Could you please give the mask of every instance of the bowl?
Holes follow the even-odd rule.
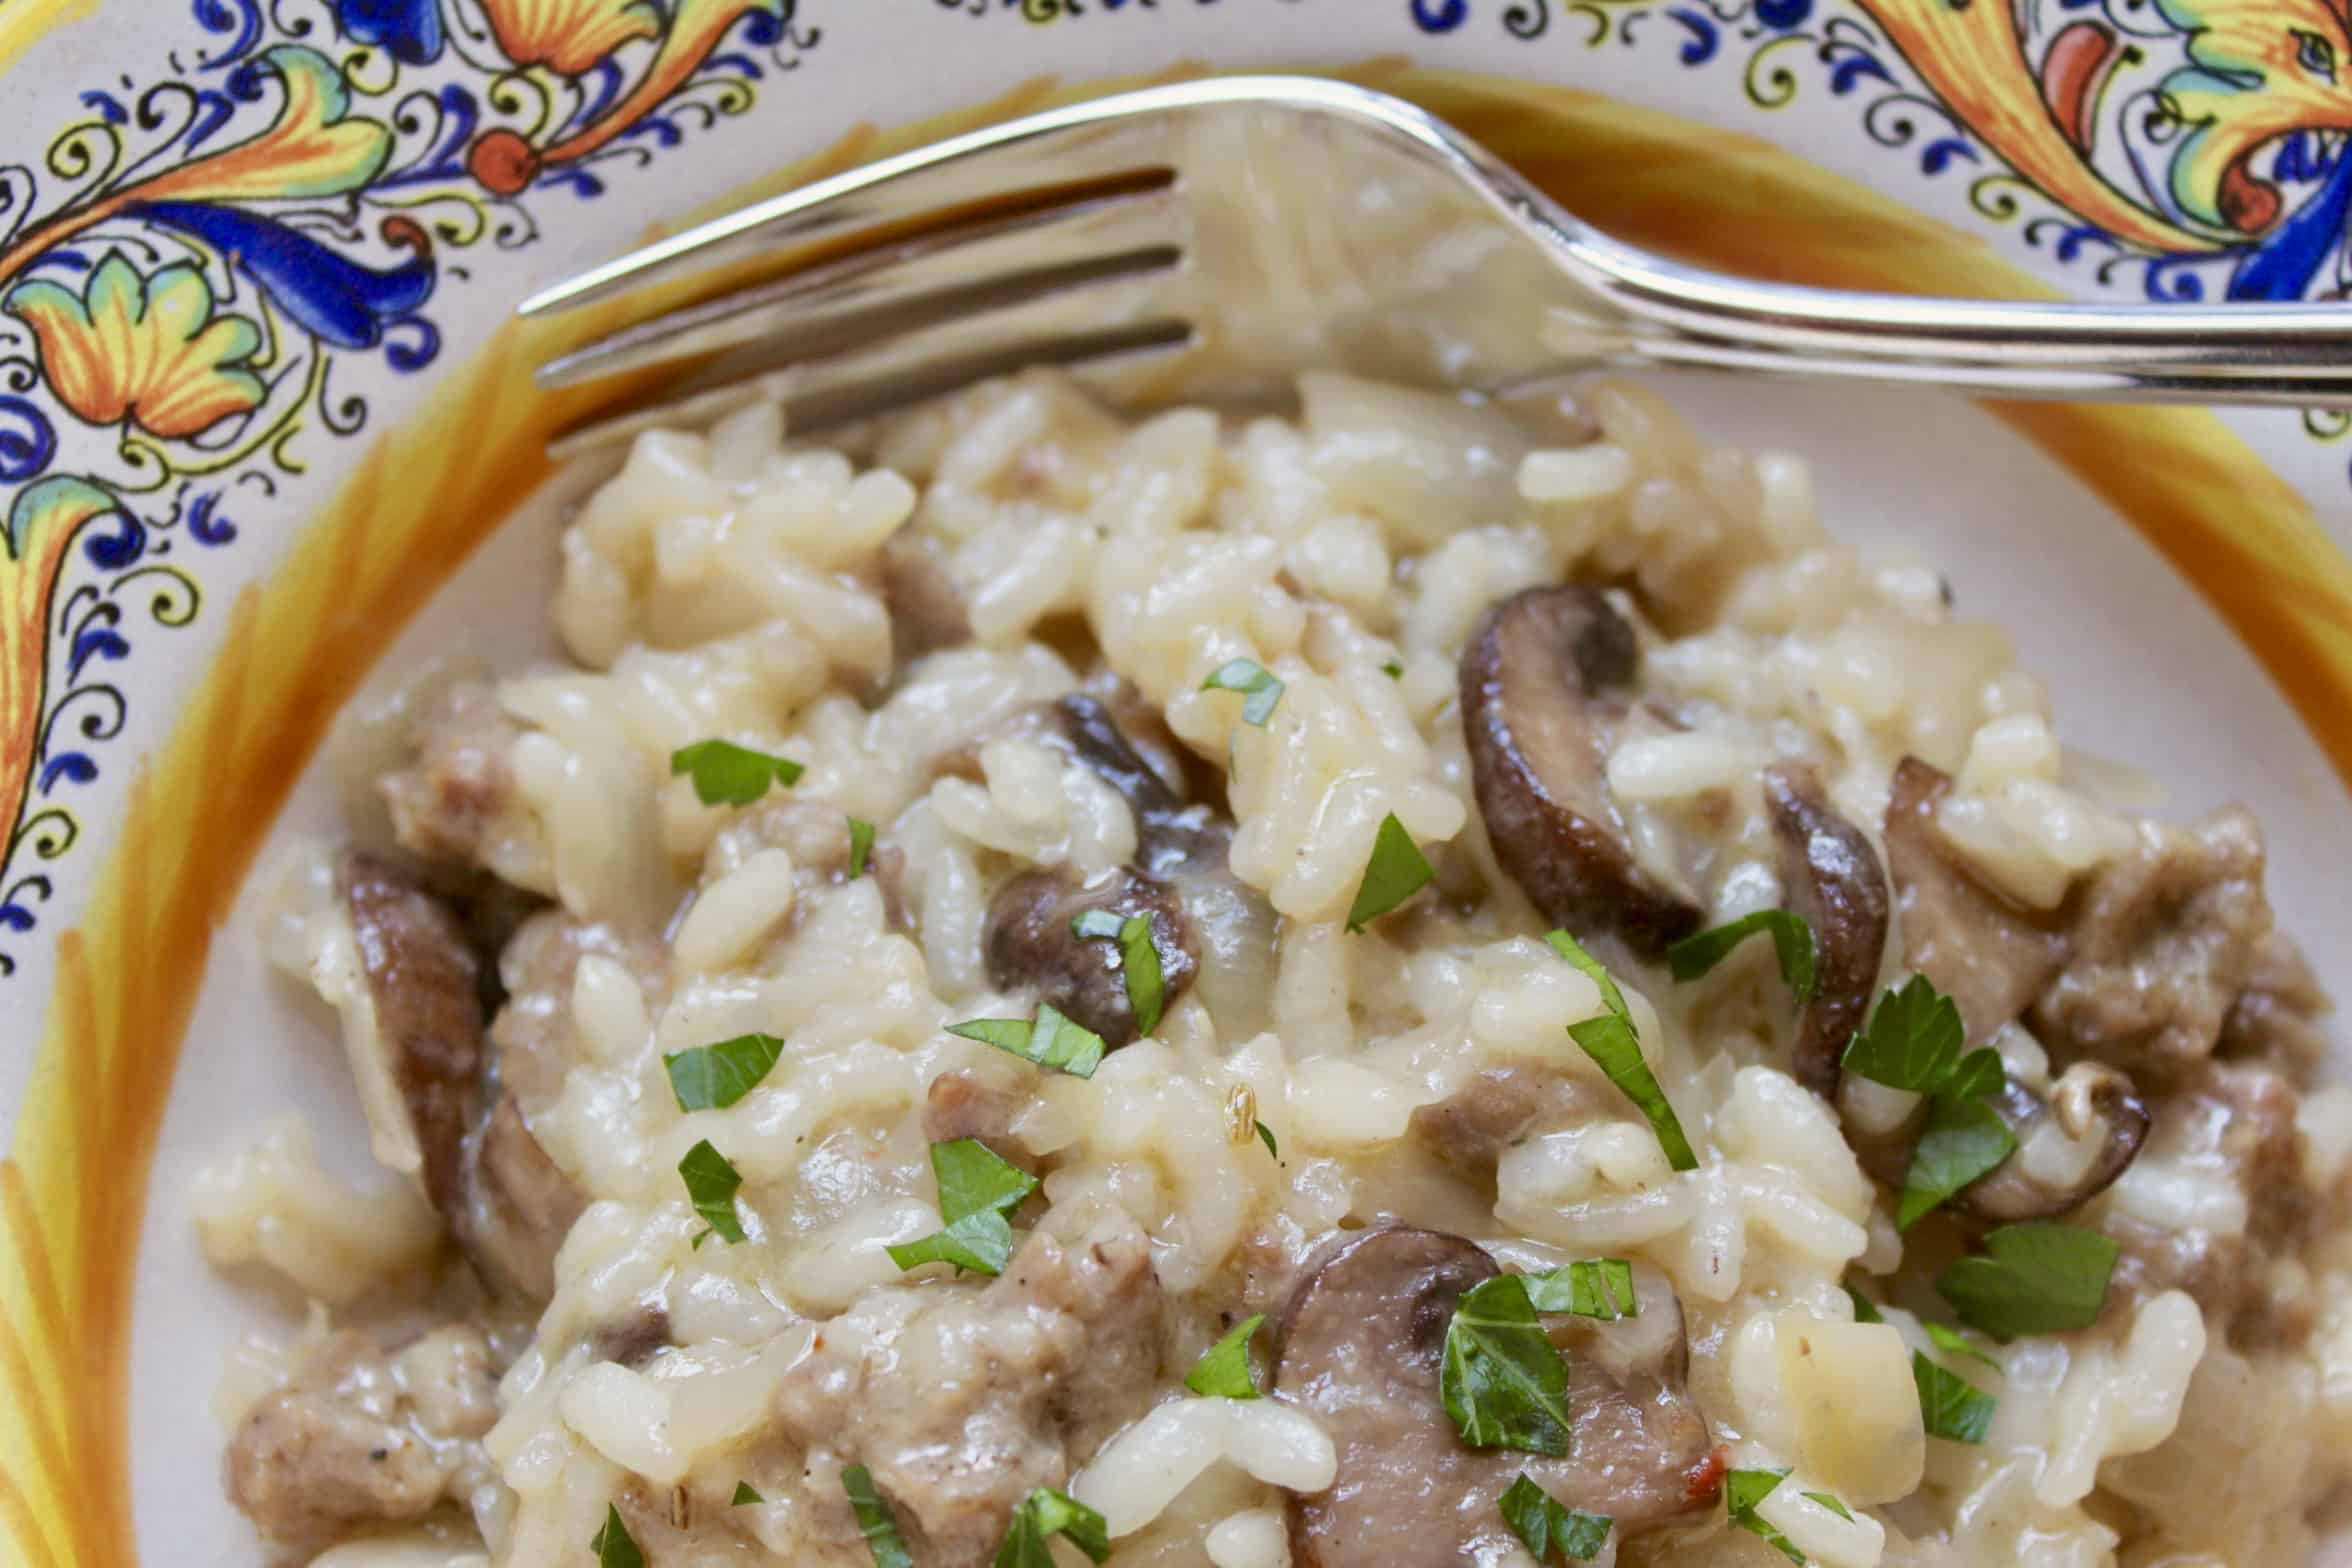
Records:
[[[247,876],[278,836],[331,830],[344,796],[319,742],[370,676],[461,643],[493,662],[535,652],[554,560],[544,436],[585,404],[530,392],[531,366],[603,325],[595,315],[524,325],[509,313],[538,284],[740,201],[955,131],[1140,82],[1246,67],[1325,71],[1428,104],[1622,237],[1756,276],[1905,291],[2180,300],[2341,296],[2352,180],[2340,18],[2291,27],[2246,10],[2257,65],[2227,80],[2199,72],[2191,23],[2079,7],[2022,36],[2009,6],[1830,0],[847,0],[13,0],[0,27],[0,514],[7,522],[0,615],[0,1040],[0,1533],[27,1564],[256,1561],[250,1531],[221,1498],[212,1400],[224,1351],[285,1307],[205,1266],[184,1213],[194,1175],[230,1136],[291,1105],[313,1117],[331,1169],[364,1165],[357,1109],[314,1011],[266,973]],[[2352,944],[2340,870],[2352,857],[2352,506],[2344,416],[1965,404],[1945,397],[1676,378],[1674,393],[1722,438],[1814,454],[1826,513],[1869,546],[1926,556],[2047,675],[2071,741],[2144,764],[2185,805],[2244,798],[2270,828],[2274,902],[2325,967]]]

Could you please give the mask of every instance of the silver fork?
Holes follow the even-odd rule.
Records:
[[[557,437],[559,453],[606,445],[658,424],[703,422],[752,399],[780,397],[797,428],[876,412],[1029,364],[1052,363],[1184,396],[1260,397],[1303,368],[1327,366],[1499,392],[1592,365],[1713,367],[1772,374],[1922,384],[2003,397],[2352,408],[2352,309],[2339,305],[2126,306],[1923,298],[1752,282],[1683,265],[1599,234],[1442,121],[1392,96],[1322,79],[1264,75],[1205,80],[1113,96],[978,131],[808,185],[596,266],[527,299],[521,313],[534,317],[820,241],[843,254],[772,281],[645,319],[541,366],[546,388],[656,367],[679,367],[664,386]]]

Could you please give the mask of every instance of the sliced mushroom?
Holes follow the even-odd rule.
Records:
[[[1905,962],[1955,1001],[1971,1044],[1983,1044],[2024,1011],[2066,961],[2066,936],[2001,899],[1949,856],[1934,825],[1937,805],[1953,784],[1950,776],[1914,757],[1905,757],[1895,770],[1885,824],[1885,837]]]
[[[1497,1501],[1522,1472],[1568,1505],[1608,1514],[1628,1536],[1711,1503],[1721,1474],[1703,1419],[1683,1386],[1688,1347],[1670,1289],[1644,1292],[1641,1316],[1610,1325],[1563,1319],[1579,1343],[1571,1352],[1571,1454],[1562,1458],[1466,1447],[1440,1401],[1439,1376],[1446,1329],[1460,1295],[1500,1272],[1489,1256],[1464,1238],[1396,1226],[1346,1236],[1311,1259],[1279,1318],[1275,1396],[1318,1417],[1338,1447],[1337,1479],[1326,1492],[1289,1499],[1292,1558],[1301,1568],[1435,1568],[1495,1559],[1514,1542]]]
[[[1818,775],[1809,767],[1786,762],[1765,770],[1762,788],[1780,854],[1787,907],[1808,923],[1815,941],[1816,982],[1799,1029],[1792,1066],[1799,1081],[1835,1105],[1843,1049],[1864,1023],[1876,984],[1887,937],[1890,903],[1886,879],[1875,850],[1860,830],[1829,806]]]
[[[1629,710],[1621,691],[1633,680],[1640,656],[1633,628],[1598,589],[1583,584],[1527,589],[1490,606],[1465,645],[1460,668],[1461,701],[1477,800],[1499,863],[1548,920],[1577,931],[1611,930],[1648,958],[1697,927],[1702,911],[1688,889],[1670,886],[1637,863],[1605,776],[1608,736]]]
[[[1446,1098],[1417,1108],[1410,1117],[1410,1130],[1433,1155],[1480,1181],[1491,1184],[1503,1151],[1548,1125],[1564,1126],[1597,1120],[1608,1102],[1587,1078],[1547,1065],[1524,1062],[1484,1068]]]
[[[1023,712],[1018,730],[1085,767],[1121,795],[1135,819],[1139,845],[1131,864],[1085,886],[1057,871],[1031,872],[1015,878],[992,899],[983,941],[993,983],[1006,990],[1033,983],[1045,999],[1116,1047],[1134,1038],[1134,1025],[1113,943],[1074,937],[1070,922],[1090,907],[1150,917],[1168,1004],[1193,983],[1231,1038],[1244,1038],[1261,1028],[1273,971],[1274,919],[1263,898],[1230,873],[1231,821],[1206,802],[1190,802],[1128,742],[1103,702],[1078,693]]]
[[[462,1206],[451,1218],[453,1234],[475,1271],[495,1290],[530,1303],[543,1303],[553,1295],[555,1255],[588,1201],[570,1177],[557,1166],[527,1125],[513,1096],[500,1094],[478,1132],[467,1142]]]
[[[2150,1129],[2150,1112],[2127,1077],[2097,1063],[2082,1062],[2062,1073],[2046,1099],[2011,1076],[1990,1103],[2018,1140],[2018,1149],[1998,1167],[1954,1195],[1954,1206],[1979,1219],[1997,1224],[2051,1218],[2074,1210],[2111,1185],[2136,1156]],[[2068,1180],[2054,1184],[2037,1173],[2032,1142],[2054,1132],[2077,1144],[2097,1136],[2097,1150]]]

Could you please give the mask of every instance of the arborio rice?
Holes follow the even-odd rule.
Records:
[[[2262,841],[2242,811],[2175,826],[2122,815],[2055,740],[2044,690],[1920,568],[1871,566],[1825,535],[1800,460],[1710,447],[1637,386],[1513,412],[1328,375],[1305,378],[1296,420],[1178,410],[1130,423],[1043,373],[980,388],[829,449],[787,443],[773,409],[642,441],[562,537],[561,667],[420,682],[361,730],[395,728],[382,825],[290,866],[269,944],[335,1008],[390,1194],[339,1195],[294,1125],[220,1168],[199,1199],[208,1248],[278,1268],[323,1306],[300,1341],[238,1358],[227,1486],[272,1543],[330,1565],[892,1563],[1209,1562],[1224,1568],[1528,1561],[1996,1565],[2296,1561],[2352,1444],[2352,1329],[2339,1195],[2352,1133],[2343,1090],[2315,1086],[2325,1001],[2262,898]]]

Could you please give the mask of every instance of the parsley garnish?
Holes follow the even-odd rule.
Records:
[[[1434,877],[1433,868],[1394,812],[1387,814],[1380,825],[1357,892],[1346,919],[1347,930],[1360,933],[1368,923],[1398,907]]]
[[[1926,1127],[1917,1143],[1896,1212],[1898,1228],[1903,1230],[2006,1160],[2016,1147],[2014,1132],[1984,1100],[2004,1084],[2005,1070],[1997,1052],[1985,1047],[1963,1054],[1964,1029],[1957,1007],[1921,974],[1881,996],[1864,1030],[1858,1032],[1843,1056],[1844,1067],[1876,1082],[1931,1097]]]
[[[1525,1277],[1530,1301],[1538,1312],[1564,1312],[1605,1321],[1638,1315],[1638,1304],[1629,1260],[1602,1258],[1573,1261],[1550,1271]]]
[[[597,1556],[598,1568],[645,1568],[645,1557],[627,1529],[615,1505],[609,1503],[606,1521],[589,1544]]]
[[[698,799],[705,805],[721,804],[746,805],[761,798],[773,784],[790,787],[805,771],[801,763],[713,738],[676,750],[671,757],[671,774],[691,774]]]
[[[2004,1370],[2003,1365],[1996,1357],[1969,1342],[1963,1335],[1941,1324],[1924,1321],[1921,1326],[1933,1344],[1946,1353],[1972,1358],[1997,1371]]]
[[[1806,1561],[1804,1554],[1777,1528],[1754,1511],[1785,1479],[1790,1471],[1783,1469],[1733,1469],[1726,1476],[1726,1499],[1729,1524],[1757,1535],[1793,1562],[1802,1566]]]
[[[1241,1399],[1255,1399],[1261,1397],[1253,1378],[1249,1356],[1250,1341],[1264,1320],[1264,1314],[1256,1314],[1239,1323],[1206,1352],[1186,1376],[1185,1385],[1199,1395]]]
[[[2098,1318],[2119,1251],[2116,1242],[2094,1231],[2055,1223],[2022,1223],[1995,1229],[1984,1238],[1985,1253],[1957,1259],[1936,1279],[1936,1288],[1966,1324],[2004,1343],[2018,1336],[2072,1330],[2089,1326]]]
[[[1400,680],[1405,672],[1402,662],[1392,658],[1382,664],[1381,668],[1383,673],[1393,680]]]
[[[1924,1352],[1913,1352],[1912,1367],[1926,1434],[1970,1444],[1981,1444],[1989,1431],[1998,1401],[1930,1359]]]
[[[1849,1282],[1843,1287],[1852,1304],[1855,1322],[1859,1324],[1875,1324],[1884,1322],[1883,1314],[1877,1306]]]
[[[1140,1035],[1149,1036],[1155,1031],[1162,1015],[1164,989],[1162,968],[1153,938],[1149,916],[1140,914],[1121,917],[1107,910],[1097,909],[1082,913],[1073,920],[1073,934],[1085,939],[1108,938],[1117,941],[1124,987]]]
[[[1284,692],[1286,684],[1252,659],[1237,658],[1220,667],[1202,683],[1202,690],[1221,689],[1246,695],[1241,716],[1245,723],[1260,727],[1265,726]]]
[[[1041,1003],[1034,1021],[995,1019],[974,1020],[949,1026],[949,1033],[990,1044],[1042,1067],[1082,1078],[1092,1078],[1107,1049],[1100,1036],[1074,1023],[1049,1003]]]
[[[1816,944],[1809,926],[1801,917],[1783,909],[1765,909],[1679,940],[1668,948],[1667,957],[1672,977],[1680,983],[1703,977],[1748,937],[1760,931],[1770,932],[1780,973],[1800,1004],[1810,998],[1816,981]]]
[[[1820,1505],[1847,1521],[1851,1522],[1853,1518],[1851,1511],[1841,1500],[1828,1492],[1801,1492],[1803,1497]]]
[[[695,1239],[696,1248],[713,1231],[730,1245],[743,1243],[747,1239],[733,1202],[743,1180],[740,1174],[707,1139],[698,1142],[681,1160],[677,1168],[684,1181],[691,1203],[710,1229]]]
[[[663,1060],[678,1107],[685,1112],[727,1108],[737,1103],[769,1073],[778,1061],[785,1042],[771,1035],[751,1033],[712,1045],[664,1055]]]
[[[873,823],[854,817],[848,818],[850,850],[847,872],[849,880],[856,880],[865,874],[876,831]]]
[[[1540,1565],[1555,1546],[1566,1559],[1585,1560],[1594,1556],[1603,1546],[1614,1521],[1608,1517],[1566,1508],[1523,1472],[1500,1498],[1499,1505],[1504,1517]]]
[[[869,1468],[861,1463],[845,1467],[841,1474],[842,1483],[876,1568],[913,1568],[913,1559],[899,1532],[894,1519],[875,1487]]]
[[[1039,1186],[1037,1178],[1006,1161],[976,1139],[968,1138],[930,1145],[930,1159],[939,1193],[943,1230],[916,1241],[886,1248],[894,1263],[906,1270],[937,1261],[992,1275],[1000,1274],[1012,1251],[1012,1235],[1008,1214]]]
[[[1257,1134],[1267,1148],[1271,1157],[1279,1161],[1279,1151],[1275,1135],[1268,1125],[1261,1120],[1255,1120],[1254,1125]]]
[[[1547,933],[1547,944],[1598,984],[1606,1010],[1604,1015],[1568,1025],[1570,1036],[1647,1118],[1674,1170],[1696,1170],[1698,1162],[1677,1117],[1655,1075],[1642,1056],[1633,1020],[1620,988],[1604,968],[1563,930]]]
[[[1057,1568],[1046,1542],[1059,1533],[1098,1565],[1106,1560],[1110,1551],[1107,1524],[1101,1514],[1061,1492],[1047,1487],[1038,1487],[1014,1510],[1011,1525],[993,1560],[993,1568]]]
[[[730,1506],[762,1505],[766,1500],[746,1481],[740,1480],[730,1500]]]
[[[1561,1354],[1542,1331],[1523,1276],[1503,1275],[1484,1281],[1461,1296],[1450,1319],[1443,1344],[1440,1387],[1443,1404],[1469,1446],[1508,1448],[1558,1457],[1568,1453],[1567,1368]]]

